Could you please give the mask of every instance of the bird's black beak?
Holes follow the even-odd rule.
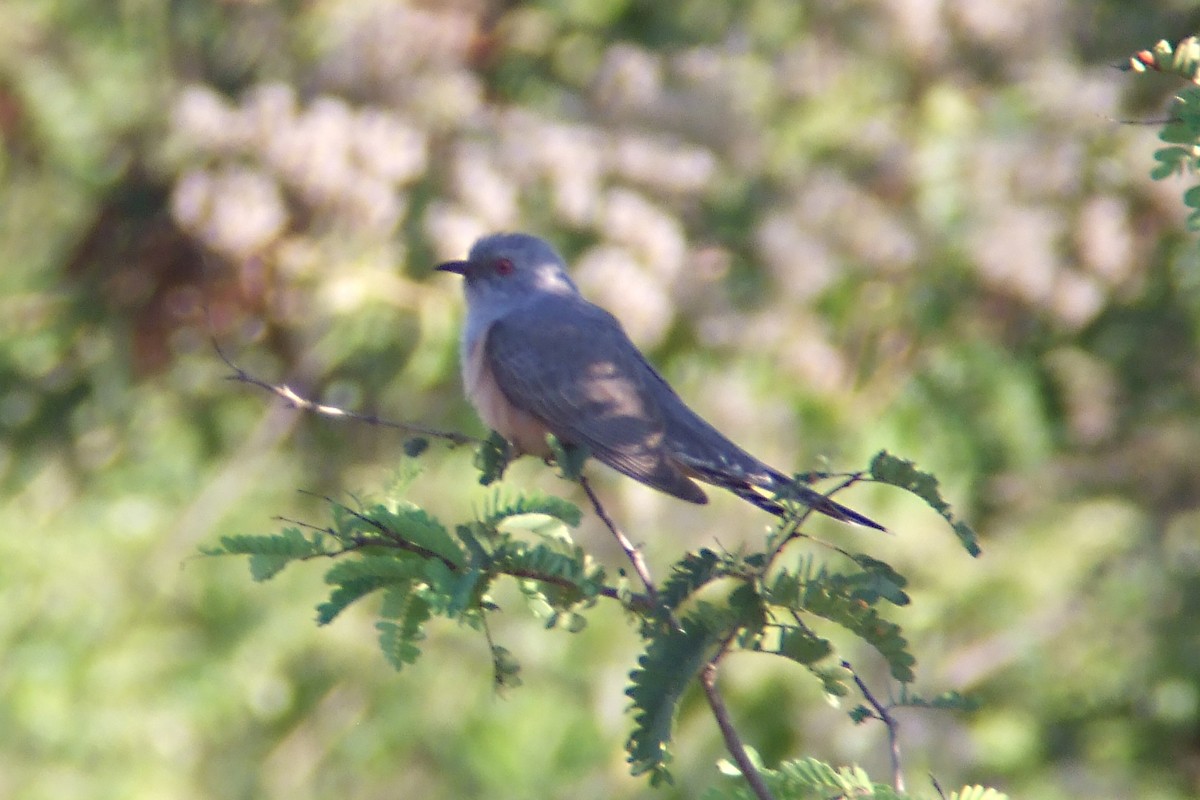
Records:
[[[470,261],[458,260],[456,261],[450,261],[440,264],[435,267],[435,271],[442,271],[449,272],[461,275],[465,275],[466,271],[470,266]]]

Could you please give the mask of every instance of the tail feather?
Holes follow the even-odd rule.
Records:
[[[730,491],[739,497],[770,513],[780,517],[788,516],[789,510],[783,501],[794,500],[836,520],[886,532],[886,528],[862,514],[829,498],[825,495],[773,471],[766,480],[752,482],[743,477],[736,478],[727,474],[709,470],[697,469],[695,465],[690,465],[696,477]]]

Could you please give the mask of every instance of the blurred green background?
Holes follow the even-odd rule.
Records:
[[[1191,1],[874,0],[824,4],[777,0],[567,0],[539,2],[5,0],[0,11],[0,797],[21,798],[614,798],[652,795],[623,765],[625,683],[638,640],[617,608],[599,608],[582,634],[546,633],[505,595],[496,634],[524,664],[524,688],[497,698],[481,638],[448,624],[435,625],[422,662],[396,675],[377,652],[369,607],[318,630],[310,611],[325,592],[318,563],[256,586],[240,560],[195,557],[222,534],[273,532],[277,514],[321,523],[319,503],[297,491],[383,497],[406,472],[399,433],[300,415],[254,389],[227,382],[211,338],[256,375],[359,411],[482,434],[457,385],[458,285],[429,269],[492,229],[523,229],[550,237],[570,259],[584,292],[613,311],[695,407],[753,451],[784,469],[858,468],[885,446],[933,471],[982,538],[984,557],[971,561],[932,512],[892,489],[858,488],[843,497],[898,533],[885,540],[835,525],[821,530],[887,559],[911,577],[914,605],[895,614],[919,656],[917,689],[971,691],[986,703],[974,715],[902,714],[909,786],[985,782],[1025,798],[1191,798],[1200,793],[1200,253],[1182,229],[1181,181],[1149,182],[1156,128],[1122,120],[1162,120],[1176,80],[1115,70],[1132,51],[1195,33],[1200,17]],[[805,673],[741,655],[723,676],[738,725],[769,761],[807,754],[887,774],[882,728],[853,726]],[[688,548],[758,538],[770,520],[730,496],[696,509],[596,470],[602,494],[660,571]],[[407,494],[448,522],[464,519],[481,499],[467,450],[433,446]],[[692,696],[679,722],[674,788],[654,796],[693,797],[714,780],[720,741],[708,711]],[[540,464],[520,462],[507,482],[580,497]],[[621,567],[600,526],[586,521],[579,540]],[[870,653],[856,653],[856,667],[880,679]]]

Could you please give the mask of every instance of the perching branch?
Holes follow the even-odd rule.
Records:
[[[718,662],[727,653],[732,633],[700,672],[699,679],[728,750],[757,798],[761,800],[774,800],[760,773],[751,760],[733,724],[727,708],[716,686],[716,675]],[[673,627],[678,631],[682,631],[682,625],[672,610],[661,605],[659,594],[640,551],[625,535],[607,512],[585,476],[580,474],[578,480],[592,504],[597,515],[608,528],[624,551],[645,587],[647,596],[653,604],[656,611],[666,614]]]
[[[253,376],[237,365],[226,355],[214,340],[213,345],[219,357],[234,372],[225,379],[258,387],[274,394],[298,409],[323,416],[334,418],[345,418],[369,424],[393,428],[407,433],[445,440],[455,445],[472,444],[481,444],[481,439],[457,432],[435,429],[420,425],[389,420],[375,415],[366,415],[332,406],[319,403],[301,396],[286,384],[273,384]]]
[[[634,570],[644,585],[647,596],[656,609],[662,608],[658,593],[640,549],[633,545],[610,516],[595,493],[586,477],[579,475],[578,481],[588,497],[597,515],[610,531],[628,558]],[[679,625],[672,615],[672,622],[677,629]]]

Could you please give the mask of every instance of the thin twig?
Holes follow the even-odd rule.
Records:
[[[899,743],[899,722],[890,712],[889,707],[881,703],[870,690],[848,661],[843,660],[840,665],[850,672],[851,676],[862,695],[874,710],[875,717],[884,723],[888,732],[889,745],[892,768],[893,785],[898,793],[902,793],[906,790],[901,765],[901,757]]]
[[[493,638],[486,614],[480,616],[480,622],[484,634],[493,668],[493,683],[497,691],[499,691],[504,688],[504,680],[500,668],[496,653],[497,647]]]
[[[659,594],[640,550],[626,536],[607,512],[585,476],[580,474],[578,480],[592,504],[597,515],[613,535],[629,560],[635,572],[642,581],[648,597],[656,609],[661,609],[666,613],[674,628],[681,631],[682,627],[672,611],[661,604]]]
[[[727,747],[745,778],[759,800],[774,800],[761,775],[751,760],[733,724],[722,697],[716,687],[717,665],[728,649],[733,633],[722,642],[717,652],[700,673],[699,679]],[[673,627],[681,632],[682,626],[672,610],[661,605],[658,593],[641,553],[623,533],[607,512],[585,476],[579,475],[578,480],[592,504],[595,511],[619,543],[645,587],[647,595],[657,608],[666,613]]]
[[[750,758],[733,724],[722,697],[716,686],[717,662],[726,649],[722,648],[718,655],[707,663],[700,674],[699,679],[723,737],[726,746],[751,789],[759,800],[773,800],[773,796],[755,765]]]
[[[213,345],[219,357],[233,372],[226,379],[255,386],[270,392],[284,400],[292,406],[301,410],[332,418],[345,418],[369,424],[393,428],[407,433],[441,439],[456,445],[471,444],[479,444],[481,439],[453,431],[446,431],[410,423],[404,423],[386,419],[375,415],[367,415],[316,402],[299,395],[290,387],[284,384],[273,384],[253,376],[231,360],[214,340]]]

